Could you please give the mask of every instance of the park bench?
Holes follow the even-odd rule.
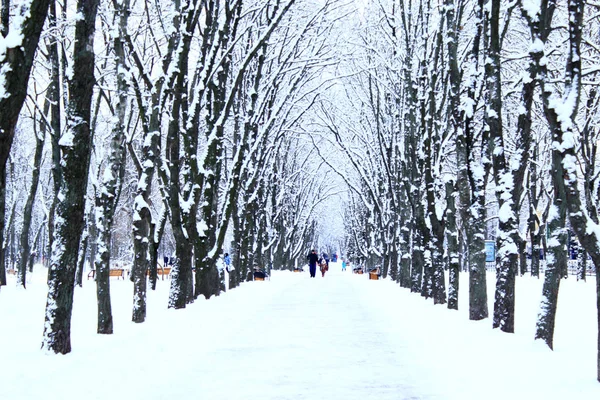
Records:
[[[369,270],[369,279],[372,280],[378,280],[381,275],[380,269],[378,266],[377,268],[373,268]]]
[[[123,281],[125,278],[124,269],[110,269],[109,273],[109,277],[114,276],[123,278]]]
[[[121,268],[117,269],[110,269],[109,272],[109,277],[115,277],[119,278],[119,277],[125,280],[125,270]],[[95,274],[96,270],[94,269],[89,272],[87,277],[89,281],[90,278],[95,278]]]
[[[265,270],[261,269],[254,269],[253,273],[253,277],[255,281],[263,281],[267,279],[269,279],[269,275],[267,274]]]
[[[8,275],[16,275],[16,269],[8,269],[7,272]]]
[[[363,274],[363,268],[359,266],[357,266],[353,268],[353,273],[358,274]]]
[[[157,276],[161,276],[162,280],[166,279],[165,278],[165,276],[168,278],[172,277],[171,276],[172,267],[164,267],[159,263],[157,263]],[[148,270],[147,273],[148,277],[150,274],[150,270]]]
[[[301,267],[297,267],[299,268],[295,268],[294,267],[293,272],[303,272],[303,268]]]
[[[160,267],[160,265],[157,269],[157,274],[161,276],[164,281],[165,276],[168,278],[170,278],[172,267]]]

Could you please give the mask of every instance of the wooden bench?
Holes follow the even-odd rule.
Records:
[[[378,280],[381,274],[380,269],[381,268],[375,268],[370,270],[369,271],[369,280]]]
[[[171,276],[172,267],[163,267],[159,264],[157,264],[157,276],[161,276],[164,281],[165,276],[168,278],[172,277]],[[148,268],[147,272],[147,276],[151,275],[150,274],[150,270]]]
[[[125,279],[124,269],[110,269],[109,273],[109,277],[112,276],[120,277],[123,278],[124,281]]]
[[[16,269],[8,269],[7,272],[8,275],[16,275],[17,272]]]
[[[120,277],[124,280],[125,280],[125,276],[124,269],[110,269],[109,272],[109,277]],[[88,281],[91,278],[95,278],[95,274],[96,270],[91,270],[88,274],[87,279],[88,277]]]
[[[157,275],[161,275],[164,280],[165,275],[167,278],[169,278],[171,273],[172,268],[170,267],[166,267],[160,268],[161,267],[157,268]]]
[[[269,276],[266,271],[265,271],[261,269],[255,269],[253,272],[253,279],[256,281],[265,281],[265,279],[269,279]]]

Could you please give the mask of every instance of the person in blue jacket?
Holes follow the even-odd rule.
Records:
[[[227,273],[228,272],[230,272],[230,267],[231,261],[230,257],[228,253],[225,253],[224,256],[224,260],[223,258],[225,265]]]

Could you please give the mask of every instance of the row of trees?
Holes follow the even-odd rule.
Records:
[[[0,18],[0,286],[6,283],[6,263],[17,270],[18,283],[25,287],[34,254],[48,262],[48,296],[43,347],[58,353],[70,352],[70,324],[74,286],[81,283],[85,259],[94,262],[98,299],[98,333],[113,333],[109,273],[112,262],[128,262],[134,287],[132,321],[145,321],[147,283],[154,289],[160,251],[175,255],[168,307],[182,308],[200,296],[209,298],[248,279],[254,267],[293,267],[310,247],[335,243],[334,237],[316,237],[323,228],[324,204],[338,193],[331,183],[340,179],[351,189],[344,215],[347,254],[362,263],[383,265],[383,273],[411,290],[456,310],[458,303],[460,270],[469,272],[469,316],[475,320],[488,318],[484,240],[493,232],[497,249],[493,326],[513,333],[516,274],[540,275],[539,252],[545,247],[544,297],[536,335],[551,346],[560,278],[566,275],[567,228],[572,229],[583,247],[582,266],[589,253],[597,272],[600,261],[597,213],[599,190],[596,156],[598,140],[598,4],[581,0],[502,1],[498,0],[375,0],[360,3],[356,13],[348,2],[333,0],[182,0],[149,2],[140,0],[78,0],[73,4],[51,0],[2,0]],[[226,283],[216,264],[224,247],[230,249],[235,269]],[[527,235],[531,243],[531,266],[525,256]],[[600,330],[597,374],[600,380]],[[600,281],[597,287],[600,326]]]
[[[495,239],[497,251],[493,327],[514,333],[515,278],[519,273],[540,276],[540,252],[543,247],[546,263],[541,309],[535,337],[544,340],[552,349],[555,316],[560,279],[566,277],[568,229],[572,230],[583,248],[578,278],[585,279],[588,254],[597,272],[600,264],[598,207],[600,203],[597,161],[598,131],[599,38],[598,3],[581,0],[557,1],[446,0],[441,2],[394,0],[374,0],[365,5],[363,17],[337,70],[344,82],[332,89],[329,100],[323,100],[313,127],[322,133],[322,141],[336,147],[345,159],[344,165],[330,165],[346,180],[352,194],[345,213],[348,253],[362,263],[383,265],[383,272],[403,286],[452,309],[458,308],[459,271],[469,271],[469,315],[472,320],[488,319],[485,238]],[[598,298],[598,321],[600,325],[600,280],[596,279]],[[527,241],[531,243],[531,265],[526,261]],[[600,381],[600,330],[598,338],[598,377]]]
[[[18,283],[24,287],[35,256],[42,256],[48,265],[48,292],[43,347],[57,353],[70,353],[70,324],[75,284],[81,285],[84,262],[90,259],[95,269],[98,301],[98,333],[113,333],[109,272],[113,262],[129,264],[134,288],[132,321],[145,321],[147,284],[156,287],[159,252],[175,256],[168,307],[182,308],[200,296],[209,298],[250,278],[253,267],[292,267],[315,239],[317,211],[329,194],[318,189],[327,181],[311,155],[312,144],[296,133],[327,84],[321,73],[335,61],[327,38],[342,4],[338,1],[252,0],[181,0],[152,2],[137,0],[17,1],[3,0],[0,45],[0,183],[0,236],[0,252],[0,286],[6,284],[6,265],[16,269]],[[225,247],[231,250],[234,270],[226,284],[216,264]]]

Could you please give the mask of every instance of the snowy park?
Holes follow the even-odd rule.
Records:
[[[275,271],[269,280],[246,283],[209,300],[198,301],[183,310],[167,309],[169,280],[159,281],[156,291],[148,294],[148,319],[143,325],[130,322],[132,282],[111,278],[115,330],[113,335],[96,335],[96,293],[93,279],[76,289],[72,323],[73,352],[63,357],[40,351],[47,287],[42,267],[32,277],[27,291],[10,282],[0,293],[0,343],[5,343],[0,361],[1,399],[12,400],[140,399],[149,400],[189,398],[240,400],[286,400],[304,399],[359,400],[415,399],[460,400],[499,399],[596,400],[600,397],[600,386],[595,379],[595,291],[593,277],[584,283],[572,277],[562,282],[553,352],[534,336],[542,280],[529,277],[517,279],[518,308],[514,335],[492,329],[490,320],[469,321],[465,294],[457,312],[432,303],[388,280],[369,280],[367,276],[341,270],[341,263],[331,263],[327,275],[312,280],[307,272]]]
[[[474,399],[600,399],[600,1],[591,0],[0,0],[0,400],[150,399]]]

